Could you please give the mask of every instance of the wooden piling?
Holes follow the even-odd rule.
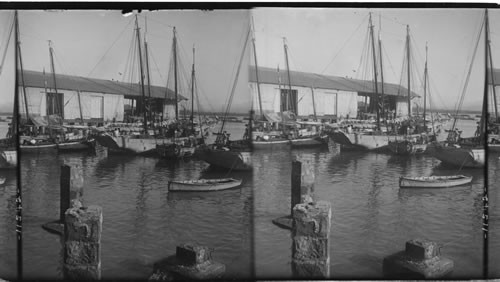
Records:
[[[67,210],[73,207],[81,207],[83,204],[83,184],[84,186],[83,174],[81,166],[76,165],[72,166],[66,165],[61,165],[60,184],[60,210],[59,219],[54,221],[49,222],[42,225],[42,228],[50,232],[62,235],[64,234],[64,228],[65,214]]]
[[[65,280],[97,280],[101,279],[101,248],[100,244],[102,228],[102,208],[98,206],[90,206],[88,207],[73,207],[67,210],[65,214],[65,226],[64,260],[63,271]]]
[[[293,211],[293,227],[292,260],[292,272],[294,278],[311,278],[316,279],[325,278],[329,278],[330,274],[330,262],[329,239],[331,224],[331,206],[329,202],[321,201],[315,202],[303,203],[296,205]]]
[[[291,205],[290,214],[285,216],[280,217],[273,220],[272,222],[279,227],[287,229],[292,229],[292,218],[294,208],[297,204],[313,202],[314,196],[314,185],[315,177],[314,168],[309,161],[301,161],[297,156],[293,162],[292,160],[291,187]]]

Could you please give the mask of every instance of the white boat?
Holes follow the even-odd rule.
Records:
[[[280,137],[276,137],[271,135],[265,135],[261,137],[256,138],[258,139],[257,140],[253,140],[252,143],[252,148],[257,150],[268,149],[276,149],[289,148],[291,144],[289,139]]]
[[[340,144],[344,147],[352,149],[375,150],[380,150],[384,149],[388,146],[389,140],[389,135],[378,135],[368,134],[364,132],[359,132],[349,133],[342,130],[335,130],[329,133],[330,138],[336,143]]]
[[[225,178],[220,179],[203,179],[195,180],[173,181],[168,181],[168,191],[184,191],[189,192],[212,191],[216,191],[228,189],[235,188],[241,185],[242,181],[241,179]]]
[[[328,135],[321,135],[317,134],[313,136],[298,137],[290,140],[291,145],[293,148],[302,147],[310,147],[327,146],[328,144],[328,139],[329,139]]]
[[[471,183],[472,177],[461,175],[453,175],[451,176],[439,176],[417,177],[405,177],[401,176],[399,180],[399,184],[400,188],[443,188],[463,185]]]

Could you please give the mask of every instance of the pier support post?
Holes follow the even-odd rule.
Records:
[[[383,270],[384,276],[388,278],[407,279],[437,279],[444,278],[453,271],[454,264],[452,260],[440,256],[439,251],[439,247],[437,243],[421,239],[414,239],[406,242],[405,250],[396,253],[384,258],[383,265]]]
[[[329,278],[330,274],[330,264],[329,241],[331,222],[331,207],[330,203],[323,201],[319,201],[316,203],[312,202],[299,204],[294,207],[293,214],[293,222],[294,226],[293,231],[292,258],[292,272],[294,278]]]
[[[98,206],[90,206],[88,207],[73,207],[67,210],[65,214],[65,225],[64,268],[64,278],[70,280],[99,280],[101,277],[101,263],[100,258],[101,248],[100,244],[102,228],[102,208]]]
[[[42,225],[42,228],[50,232],[62,235],[64,234],[64,226],[65,214],[68,209],[74,207],[81,207],[83,204],[83,184],[84,186],[83,173],[80,165],[71,166],[67,165],[61,165],[60,184],[60,214],[58,220],[49,222]]]
[[[286,216],[283,216],[273,220],[272,222],[279,227],[287,229],[292,229],[292,224],[293,222],[292,217],[294,208],[297,204],[304,203],[309,203],[314,201],[314,187],[315,177],[314,168],[310,162],[306,160],[300,160],[297,156],[293,162],[292,160],[291,188],[291,203],[290,214]]]
[[[207,247],[194,244],[182,244],[176,247],[176,254],[160,261],[154,264],[153,274],[149,278],[150,281],[161,281],[184,280],[195,280],[220,279],[225,272],[225,265],[221,263],[213,261],[211,257],[212,249]]]

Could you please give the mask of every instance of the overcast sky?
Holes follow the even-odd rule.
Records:
[[[285,63],[282,37],[286,37],[288,42],[290,66],[292,70],[372,80],[371,60],[361,59],[364,51],[368,27],[368,16],[371,11],[377,37],[380,24],[383,48],[384,78],[386,82],[399,84],[403,62],[406,31],[406,24],[410,25],[410,31],[415,62],[420,68],[412,70],[414,79],[412,90],[422,94],[422,81],[425,57],[425,43],[429,44],[428,63],[434,106],[453,109],[462,91],[472,52],[484,14],[484,9],[309,9],[264,8],[252,10],[252,15],[255,23],[257,52],[259,65],[268,67],[285,69]],[[480,109],[482,101],[482,93],[484,77],[484,41],[481,40],[464,104],[464,108]],[[500,55],[496,51],[500,46],[500,10],[489,10],[492,49],[495,68],[500,68]]]
[[[56,59],[55,65],[56,73],[131,82],[126,74],[131,72],[129,54],[134,34],[134,16],[124,17],[120,11],[19,11],[19,20],[24,70],[50,71],[50,61],[47,41],[52,40]],[[186,77],[190,77],[192,58],[192,46],[196,46],[196,71],[200,94],[200,101],[204,110],[221,111],[230,93],[249,22],[249,11],[242,10],[212,11],[171,11],[143,12],[139,14],[139,23],[142,35],[145,30],[145,19],[147,18],[147,35],[150,52],[150,64],[152,85],[166,86],[172,48],[172,27],[176,25],[182,65]],[[13,86],[13,52],[8,53],[5,69],[0,78],[0,110],[10,109],[13,97],[12,90],[5,90]],[[251,105],[247,82],[248,74],[246,66],[249,52],[247,48],[246,55],[234,99],[232,111],[249,112]],[[13,11],[0,11],[0,40],[4,41],[13,16]],[[5,42],[0,42],[0,52],[4,49]]]

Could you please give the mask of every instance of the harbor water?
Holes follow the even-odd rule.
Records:
[[[482,230],[482,201],[484,174],[482,169],[462,169],[459,173],[473,176],[472,185],[441,189],[399,189],[399,176],[447,175],[458,173],[457,169],[448,169],[440,166],[438,160],[428,155],[412,156],[396,156],[366,152],[347,152],[309,149],[285,151],[257,151],[253,153],[254,174],[259,176],[254,178],[255,253],[256,275],[263,278],[291,278],[291,252],[292,240],[291,233],[272,224],[272,220],[290,213],[291,162],[295,156],[310,161],[315,168],[315,199],[329,201],[332,206],[332,224],[330,238],[330,276],[335,279],[383,278],[382,271],[383,258],[405,248],[405,242],[414,238],[425,238],[442,244],[441,254],[455,262],[452,278],[481,278],[483,249]],[[462,121],[459,125],[464,137],[472,135],[476,127],[475,122]]]
[[[252,174],[212,170],[204,161],[194,160],[174,162],[151,158],[113,155],[101,160],[93,156],[78,153],[59,155],[50,154],[22,155],[21,172],[24,203],[24,279],[36,278],[47,279],[62,278],[62,243],[61,238],[42,229],[40,225],[59,218],[59,177],[61,164],[82,165],[85,182],[84,199],[86,204],[98,205],[103,208],[103,228],[101,244],[102,279],[147,279],[152,273],[154,262],[173,254],[177,245],[191,242],[214,248],[213,259],[226,265],[226,277],[235,278],[250,277],[253,272],[252,241],[253,230],[252,219],[253,207],[252,186]],[[243,185],[236,189],[214,192],[167,192],[168,180],[230,177],[243,179]],[[226,129],[234,138],[243,135],[244,123],[228,123]]]

